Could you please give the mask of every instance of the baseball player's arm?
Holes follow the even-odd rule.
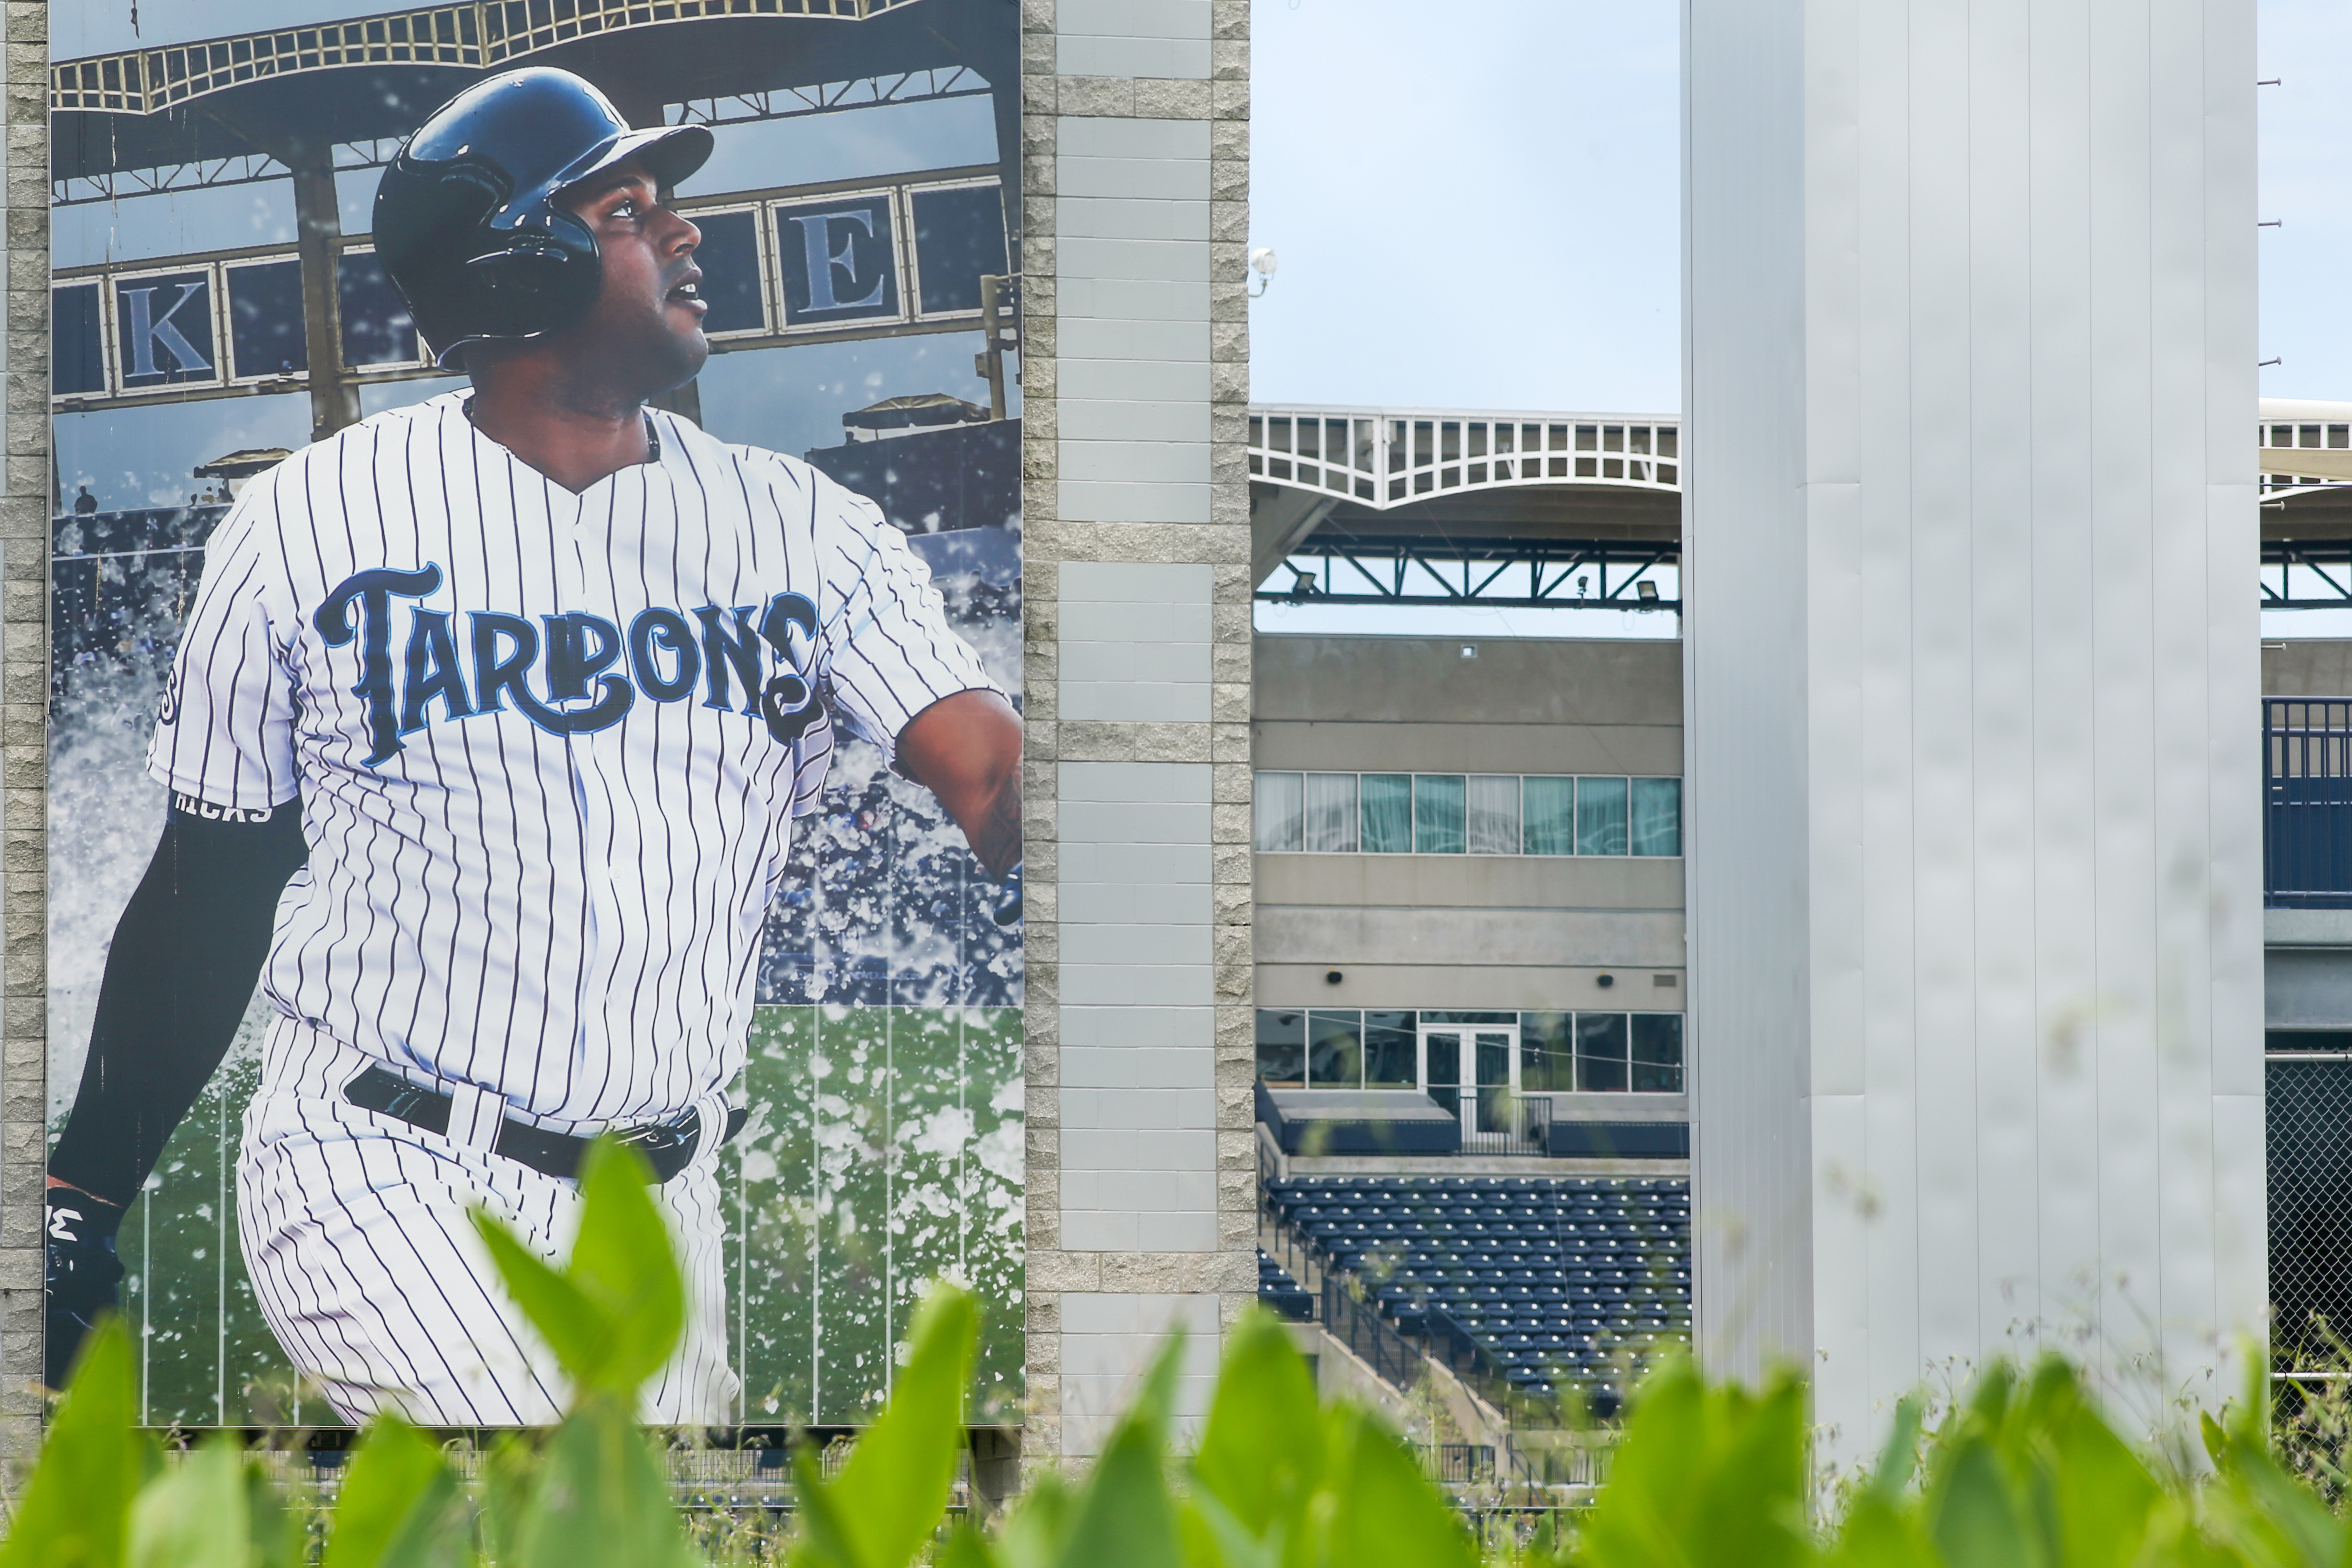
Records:
[[[152,863],[118,923],[106,963],[79,1089],[49,1166],[52,1185],[68,1185],[118,1208],[139,1193],[171,1136],[222,1060],[254,993],[281,890],[307,857],[297,803],[289,802],[257,822],[209,820],[173,806]]]
[[[970,689],[945,697],[919,711],[900,732],[898,749],[898,771],[931,789],[965,834],[975,856],[992,875],[1003,876],[1022,859],[1021,721],[1004,697],[991,689]]]

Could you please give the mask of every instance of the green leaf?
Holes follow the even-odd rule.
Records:
[[[1038,1474],[1009,1512],[995,1542],[996,1554],[1004,1568],[1051,1568],[1059,1563],[1076,1516],[1076,1500],[1067,1482],[1057,1470],[1048,1469]]]
[[[128,1568],[251,1568],[254,1562],[254,1521],[244,1456],[234,1436],[216,1435],[142,1491],[132,1507]]]
[[[1912,1519],[1898,1508],[1895,1499],[1874,1486],[1858,1494],[1844,1521],[1838,1542],[1827,1559],[1828,1568],[1942,1568],[1938,1558],[1919,1535]]]
[[[515,1561],[516,1542],[534,1494],[539,1475],[537,1458],[530,1438],[519,1432],[499,1434],[484,1455],[480,1474],[478,1521],[484,1554],[490,1563],[503,1564]]]
[[[1990,1440],[1971,1431],[1958,1439],[1935,1494],[1929,1500],[1930,1534],[1949,1568],[2024,1568],[2042,1560],[2037,1542],[2031,1537]]]
[[[669,1230],[653,1197],[652,1171],[640,1154],[608,1139],[598,1139],[585,1154],[580,1182],[583,1205],[582,1224],[568,1272],[577,1288],[604,1311],[614,1335],[601,1373],[601,1385],[629,1394],[667,1363],[683,1333],[687,1311],[683,1273]]]
[[[950,1496],[963,1441],[963,1401],[978,1333],[978,1310],[971,1294],[942,1283],[930,1290],[911,1324],[908,1360],[894,1375],[889,1399],[876,1423],[862,1435],[830,1489],[856,1557],[846,1568],[904,1568],[935,1535]]]
[[[514,1533],[513,1568],[705,1568],[687,1541],[670,1497],[667,1467],[618,1395],[604,1393],[582,1399],[551,1436],[545,1449],[537,1485]]]
[[[1917,1469],[1918,1440],[1922,1419],[1922,1402],[1916,1394],[1899,1400],[1886,1443],[1867,1483],[1867,1490],[1875,1497],[1891,1502],[1902,1496]]]
[[[984,1537],[968,1525],[960,1524],[948,1538],[938,1557],[938,1568],[1003,1568],[1000,1561]]]
[[[151,1439],[131,1430],[136,1394],[129,1340],[120,1318],[110,1315],[87,1338],[40,1454],[0,1550],[0,1568],[120,1568],[125,1560],[132,1501],[142,1482],[160,1461]]]
[[[667,1362],[683,1331],[686,1309],[683,1277],[667,1226],[650,1194],[651,1173],[641,1155],[606,1137],[589,1146],[581,1172],[582,1219],[572,1258],[562,1272],[550,1267],[491,1215],[478,1210],[473,1216],[494,1264],[522,1312],[551,1347],[576,1390],[631,1394]]]
[[[1166,1469],[1168,1413],[1184,1346],[1183,1336],[1173,1334],[1148,1371],[1139,1394],[1115,1426],[1079,1495],[1057,1563],[1064,1568],[1181,1568],[1174,1506]]]
[[[794,1568],[860,1568],[856,1542],[831,1489],[824,1479],[815,1447],[803,1441],[795,1445],[793,1455],[799,1531],[790,1560]]]
[[[1807,1525],[1807,1446],[1803,1388],[1785,1375],[1759,1396],[1735,1386],[1708,1387],[1686,1358],[1661,1365],[1641,1387],[1612,1463],[1610,1482],[1600,1493],[1579,1543],[1577,1561],[1592,1568],[1629,1568],[1660,1563],[1739,1563],[1744,1568],[1781,1568],[1811,1562],[1816,1556]]]
[[[394,1415],[377,1416],[354,1454],[336,1500],[331,1533],[320,1568],[429,1568],[462,1562],[462,1539],[457,1526],[457,1479],[436,1446],[421,1432]]]
[[[1193,1471],[1200,1483],[1252,1536],[1264,1536],[1280,1521],[1294,1535],[1308,1499],[1321,1479],[1323,1426],[1312,1374],[1279,1319],[1255,1308],[1232,1331]]]
[[[582,1373],[597,1367],[612,1331],[593,1304],[565,1275],[541,1259],[499,1220],[482,1209],[472,1216],[499,1276],[527,1320],[553,1351],[565,1372],[584,1386],[592,1381]]]
[[[2121,1568],[2138,1560],[2164,1499],[2164,1490],[2146,1465],[2088,1404],[2077,1402],[2055,1431],[2040,1444],[2051,1470],[2046,1493],[2058,1517],[2057,1561],[2071,1568]]]
[[[1330,1457],[1329,1562],[1353,1568],[1475,1568],[1478,1554],[1463,1522],[1401,1442],[1369,1418],[1353,1422]]]
[[[1262,1541],[1212,1493],[1198,1489],[1178,1503],[1179,1540],[1186,1568],[1280,1568],[1282,1532]]]

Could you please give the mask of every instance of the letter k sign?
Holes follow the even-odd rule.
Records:
[[[209,373],[213,366],[173,321],[180,311],[197,297],[209,295],[208,283],[201,279],[178,283],[178,296],[160,316],[154,314],[153,297],[159,289],[152,287],[121,289],[120,296],[126,317],[125,331],[131,364],[127,378],[146,378],[173,373]],[[169,366],[158,366],[154,349],[160,343],[173,362]],[[200,304],[194,319],[202,318],[205,310]]]

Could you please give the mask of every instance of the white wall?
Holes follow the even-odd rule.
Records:
[[[1685,0],[1687,703],[1699,1335],[1718,1368],[1748,1373],[1778,1357],[1811,1368],[1833,1456],[1858,1454],[1906,1387],[2053,1335],[2143,1396],[2160,1385],[2217,1401],[2236,1385],[2202,1377],[2264,1303],[2254,462],[2242,432],[2255,407],[2252,3],[2177,0],[2119,8],[2080,0]]]

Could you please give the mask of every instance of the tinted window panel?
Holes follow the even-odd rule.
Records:
[[[52,292],[52,392],[61,395],[104,392],[106,385],[103,356],[100,285],[93,283],[58,288]]]
[[[1681,785],[1680,778],[1639,778],[1632,781],[1631,839],[1633,855],[1670,857],[1680,855],[1679,814]]]
[[[898,288],[889,201],[886,196],[840,198],[777,207],[775,235],[787,326],[809,326],[863,320],[895,318],[899,314]]]
[[[1302,847],[1302,774],[1292,773],[1258,773],[1255,803],[1256,847],[1263,851],[1296,851]]]
[[[1412,849],[1412,778],[1409,774],[1364,774],[1361,778],[1361,847],[1370,853],[1407,853]]]
[[[357,367],[415,363],[421,356],[415,324],[376,256],[371,252],[348,254],[339,258],[337,266],[343,359],[348,366]]]
[[[1632,1088],[1634,1091],[1679,1093],[1683,1090],[1683,1016],[1676,1014],[1634,1014],[1631,1021]]]
[[[1524,1091],[1571,1091],[1576,1088],[1574,1077],[1572,1016],[1565,1013],[1530,1012],[1521,1014],[1521,1087]]]
[[[117,349],[125,390],[217,380],[220,374],[214,339],[210,272],[195,271],[124,280],[115,284]]]
[[[997,185],[987,186],[918,191],[910,193],[921,310],[928,313],[975,310],[981,308],[980,277],[1006,273],[1003,201]]]
[[[1577,782],[1577,852],[1580,855],[1622,856],[1627,853],[1627,782],[1624,778],[1580,777]]]
[[[1413,775],[1414,852],[1425,854],[1460,854],[1464,852],[1464,778],[1460,775]]]
[[[1575,778],[1528,776],[1524,781],[1524,852],[1530,855],[1572,855],[1575,851]]]
[[[757,215],[749,211],[691,216],[703,237],[695,258],[704,275],[698,289],[709,307],[703,324],[706,333],[761,330],[766,326],[757,240]]]
[[[1310,773],[1306,775],[1304,848],[1317,852],[1354,852],[1358,847],[1357,800],[1357,777],[1350,773]]]
[[[298,374],[309,369],[299,261],[286,261],[228,268],[226,272],[234,373],[240,377]]]
[[[1622,1014],[1579,1014],[1575,1021],[1578,1089],[1584,1091],[1624,1091],[1628,1086],[1627,1059],[1627,1016]]]
[[[1465,828],[1468,853],[1507,855],[1521,852],[1519,780],[1518,775],[1471,775],[1465,784]]]
[[[1273,1085],[1303,1086],[1305,1079],[1305,1013],[1296,1010],[1259,1009],[1256,1013],[1256,1047],[1258,1078]]]
[[[1360,1015],[1353,1011],[1310,1013],[1308,1027],[1308,1087],[1357,1089],[1363,1085],[1363,1066]]]
[[[1414,1014],[1403,1011],[1368,1011],[1364,1016],[1364,1075],[1366,1087],[1411,1089],[1416,1086],[1416,1034]]]

